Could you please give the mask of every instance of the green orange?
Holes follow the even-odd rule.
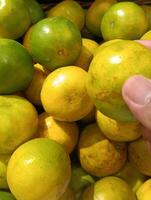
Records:
[[[31,23],[34,24],[38,22],[39,21],[44,18],[44,12],[41,5],[35,0],[25,0],[25,2],[29,10],[30,17],[31,19]]]
[[[0,41],[0,94],[11,94],[25,89],[29,84],[32,79],[34,74],[34,70],[32,60],[32,58],[28,52],[21,44],[14,40],[1,38]]]
[[[101,35],[100,26],[102,19],[102,18],[105,13],[109,8],[112,5],[118,1],[114,0],[95,0],[88,9],[86,13],[86,26],[89,31],[95,35],[100,37]]]
[[[0,38],[5,38],[16,39],[22,36],[26,31],[30,25],[31,24],[31,20],[28,8],[24,0],[0,0]]]
[[[115,4],[107,10],[102,19],[101,26],[101,30],[104,40],[121,39],[125,39],[130,40],[139,39],[148,29],[148,20],[143,9],[137,4],[133,2],[127,2],[120,2]]]
[[[76,26],[69,20],[63,17],[58,16],[60,17],[47,18],[40,21],[36,24],[33,27],[28,40],[28,48],[35,61],[41,64],[45,67],[51,70],[64,66],[72,64],[78,57],[80,53],[82,44],[82,41],[80,32]]]

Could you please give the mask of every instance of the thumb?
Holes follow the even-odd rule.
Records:
[[[134,115],[136,119],[142,123],[147,129],[151,130],[151,80],[144,77],[140,75],[135,75],[128,79],[123,86],[122,91],[122,95],[126,103],[131,111]]]

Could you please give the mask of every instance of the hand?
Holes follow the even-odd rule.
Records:
[[[147,142],[148,146],[151,152],[151,80],[144,77],[140,75],[134,75],[127,80],[123,86],[122,90],[122,94],[125,101],[131,111],[134,115],[137,120],[143,125],[143,134],[144,138]],[[151,41],[139,40],[141,41],[136,41],[142,44],[151,49]]]

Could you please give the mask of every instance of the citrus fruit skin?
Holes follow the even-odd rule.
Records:
[[[132,191],[127,183],[123,180],[117,177],[111,176],[107,177],[106,177],[96,182],[94,186],[94,200],[102,199],[105,200],[136,200],[134,193]]]
[[[37,67],[37,64],[35,64],[34,67],[34,74],[33,78],[30,83],[28,87],[25,89],[24,93],[26,97],[32,104],[40,106],[42,105],[41,102],[40,95],[42,87],[44,81],[47,76],[47,72],[43,69],[41,67],[41,69]]]
[[[70,122],[79,120],[88,114],[91,110],[93,106],[93,104],[87,93],[86,86],[87,72],[79,67],[71,66],[65,66],[67,67],[62,67],[54,71],[48,75],[44,82],[41,92],[41,98],[42,104],[46,112],[50,114],[55,119],[63,121],[67,121]]]
[[[115,39],[125,39],[130,40],[139,39],[148,29],[148,20],[143,9],[138,5],[136,3],[130,2],[121,2],[115,4],[107,10],[102,19],[101,25],[101,29],[102,35],[105,41]]]
[[[44,13],[40,4],[35,0],[25,0],[25,2],[29,10],[30,17],[31,19],[31,23],[34,24],[43,19],[44,17]]]
[[[90,39],[83,38],[82,41],[82,45],[81,52],[78,58],[74,64],[74,65],[82,68],[87,71],[88,71],[89,66],[96,48],[99,46],[96,42]]]
[[[39,115],[39,122],[38,131],[37,131],[39,136],[42,137],[50,138],[50,139],[54,140],[63,146],[68,153],[71,153],[74,149],[78,141],[79,131],[79,129],[76,123],[74,122],[65,122],[56,120],[51,116],[45,112]]]
[[[0,36],[1,38],[5,38],[16,39],[22,36],[31,24],[31,20],[28,8],[24,0],[1,0],[0,3]]]
[[[151,192],[150,187],[151,189],[151,179],[147,179],[149,180],[145,181],[137,191],[136,194],[138,200],[149,200],[151,197]]]
[[[128,149],[128,157],[130,162],[143,174],[149,176],[151,176],[151,155],[145,141],[144,142],[143,138],[141,138],[137,140],[130,143],[129,142]]]
[[[87,86],[87,90],[89,95],[92,99],[94,103],[98,110],[108,117],[116,120],[126,122],[131,122],[136,120],[128,108],[123,99],[121,93],[124,82],[130,77],[136,74],[140,74],[148,78],[151,78],[151,54],[150,50],[134,41],[123,40],[121,41],[117,41],[116,43],[112,43],[104,48],[100,49],[99,53],[94,57],[90,65],[88,73]]]
[[[140,7],[142,7],[145,13],[148,20],[148,30],[150,30],[151,28],[151,6],[149,5],[143,5]]]
[[[85,17],[84,11],[80,4],[78,2],[69,0],[64,0],[66,1],[63,1],[59,3],[48,11],[48,17],[51,17],[62,16],[70,20],[76,25],[79,30],[81,30],[82,29],[84,25]]]
[[[33,57],[35,61],[39,63],[45,67],[51,70],[64,66],[72,64],[78,57],[80,53],[82,44],[82,41],[80,32],[76,26],[69,20],[63,17],[58,16],[60,17],[47,18],[40,21],[36,24],[33,27],[28,41],[29,43],[28,45],[29,51]]]
[[[8,95],[4,96],[0,96],[0,122],[1,120],[0,127],[0,150],[1,154],[7,154],[11,153],[20,145],[26,141],[32,138],[36,131],[37,131],[38,121],[38,117],[37,112],[33,105],[30,102],[23,98],[18,96],[11,95]]]
[[[6,182],[6,177],[7,165],[3,162],[0,160],[0,189],[8,189],[7,180]]]
[[[151,40],[151,30],[149,31],[148,31],[140,38],[143,40]]]
[[[137,169],[129,162],[127,162],[122,169],[119,170],[117,174],[114,175],[120,178],[121,178],[126,181],[133,191],[135,193],[144,182],[146,178],[146,176],[145,176]]]
[[[61,198],[58,199],[60,200],[75,200],[75,196],[73,190],[72,190],[68,187],[67,189],[61,197]]]
[[[70,174],[71,172],[69,155],[65,152],[61,145],[50,139],[46,138],[36,138],[25,143],[18,148],[16,150],[12,155],[9,161],[7,171],[7,179],[9,187],[12,193],[17,199],[22,200],[34,200],[41,199],[50,200],[48,199],[58,200],[65,191],[68,185],[70,178]]]
[[[16,200],[14,196],[10,193],[5,191],[0,191],[0,199],[3,200]]]
[[[0,41],[0,94],[11,94],[25,89],[33,78],[34,70],[32,63],[32,58],[25,48],[19,43],[16,41],[9,39],[5,39],[1,38]]]
[[[85,188],[83,192],[82,193],[80,200],[93,200],[94,190],[94,185],[93,184]]]
[[[97,111],[96,113],[96,117],[97,123],[99,127],[105,136],[110,139],[114,141],[125,142],[132,141],[137,139],[141,136],[142,132],[141,130],[141,126],[139,122],[128,122],[130,123],[125,122],[117,121],[113,119],[109,118],[101,113],[102,112]]]
[[[82,134],[80,135],[79,146],[79,156],[81,165],[84,170],[90,174],[99,177],[107,176],[115,173],[120,169],[122,168],[125,163],[127,155],[126,156],[126,152],[127,148],[125,143],[118,142],[114,142],[109,140],[104,136],[95,123],[86,126],[83,130]]]
[[[86,26],[89,31],[95,35],[100,37],[101,35],[100,26],[102,19],[102,18],[105,13],[109,8],[112,5],[118,1],[114,0],[95,0],[88,9],[86,13]]]

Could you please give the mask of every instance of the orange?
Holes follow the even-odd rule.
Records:
[[[48,75],[44,82],[41,92],[41,98],[42,104],[46,112],[50,114],[53,117],[58,120],[71,122],[74,121],[80,120],[90,112],[93,106],[93,104],[91,100],[88,95],[86,88],[87,72],[79,67],[71,66],[65,66],[67,67],[62,67],[54,71]]]
[[[74,149],[76,145],[78,140],[79,130],[77,124],[74,122],[63,122],[56,120],[48,114],[45,112],[39,115],[39,122],[38,135],[41,137],[49,138],[53,140],[54,140],[62,145],[68,153],[71,153]]]
[[[93,123],[86,126],[83,130],[80,136],[79,145],[79,157],[82,168],[92,175],[99,177],[107,176],[116,173],[124,164],[126,160],[126,144],[121,142],[114,142],[107,139],[98,128],[97,124]]]
[[[100,26],[102,19],[102,18],[105,13],[109,8],[111,5],[117,2],[116,0],[95,0],[88,9],[87,13],[86,14],[86,26],[89,31],[95,35],[100,37],[101,35]]]
[[[145,13],[147,17],[149,26],[148,25],[148,30],[150,30],[151,28],[151,6],[149,5],[144,5],[140,6],[142,7],[145,12]]]
[[[39,21],[44,18],[44,12],[41,5],[35,0],[25,0],[25,2],[29,10],[30,17],[31,19],[31,23],[34,24],[38,22]]]
[[[9,187],[12,193],[16,198],[18,200],[35,200],[50,199],[57,200],[60,198],[67,188],[70,178],[71,168],[69,155],[65,151],[61,145],[50,139],[46,138],[37,138],[39,139],[34,139],[27,142],[22,145],[18,148],[16,150],[12,155],[9,161],[7,169],[7,179]]]
[[[112,119],[102,114],[101,112],[97,111],[96,113],[96,117],[97,123],[99,127],[105,136],[110,139],[114,141],[125,142],[132,141],[138,139],[142,134],[141,126],[139,122],[123,122]]]
[[[74,65],[82,68],[87,71],[88,71],[89,66],[92,59],[95,51],[98,46],[99,46],[98,43],[93,40],[84,38],[82,40],[82,47],[80,55],[76,61],[75,61]]]
[[[125,181],[120,178],[112,176],[107,176],[109,177],[106,177],[97,181],[94,186],[94,200],[97,200],[101,198],[104,200],[136,200],[135,194],[134,194],[129,186]]]
[[[11,94],[20,91],[24,90],[29,84],[33,77],[34,71],[32,60],[32,58],[25,48],[19,43],[17,41],[9,39],[5,39],[1,38],[0,41],[0,94]]]
[[[0,1],[0,36],[1,38],[5,38],[16,39],[22,36],[27,30],[31,23],[31,20],[28,8],[24,0],[4,0]]]
[[[37,130],[38,122],[38,117],[37,112],[33,105],[28,101],[24,98],[17,96],[12,95],[4,96],[0,95],[0,122],[1,120],[0,127],[0,150],[1,154],[9,154],[11,153],[20,145],[33,137]]]
[[[111,7],[108,10],[104,15],[102,19],[101,25],[101,29],[102,35],[105,41],[115,39],[121,39],[132,40],[139,39],[148,29],[148,20],[143,9],[138,5],[136,3],[130,2],[120,2],[115,4]]]
[[[61,2],[56,5],[48,10],[48,17],[62,16],[72,21],[78,28],[80,30],[82,29],[84,25],[85,19],[84,11],[80,4],[77,1],[65,0]]]
[[[140,74],[148,78],[151,78],[151,51],[144,46],[134,41],[124,40],[121,40],[111,43],[104,48],[102,47],[97,55],[95,55],[90,65],[88,73],[87,86],[87,90],[89,95],[92,99],[95,105],[99,111],[108,117],[118,121],[128,122],[137,121],[132,114],[124,101],[122,97],[122,87],[125,81],[130,77],[137,74]]]
[[[130,143],[129,142],[128,149],[128,157],[130,162],[143,174],[149,176],[151,176],[151,155],[148,148],[146,142],[142,139],[144,138],[141,138],[137,140]]]
[[[146,180],[138,190],[136,193],[137,199],[138,200],[149,200],[151,197],[151,189],[150,191],[151,185],[151,179],[149,178],[150,179]]]
[[[35,72],[32,80],[29,85],[24,92],[27,99],[33,104],[40,106],[42,105],[41,102],[40,95],[43,83],[48,74],[48,70],[46,73],[46,70],[43,69],[41,65],[41,68],[39,68],[40,65],[39,64],[35,64],[34,66],[34,70]]]
[[[78,57],[80,53],[81,49],[82,43],[81,35],[79,29],[69,20],[63,17],[59,16],[51,18],[46,18],[40,21],[34,25],[29,35],[28,44],[27,46],[29,51],[33,57],[34,60],[45,67],[50,70],[53,70],[60,67],[72,64]]]

